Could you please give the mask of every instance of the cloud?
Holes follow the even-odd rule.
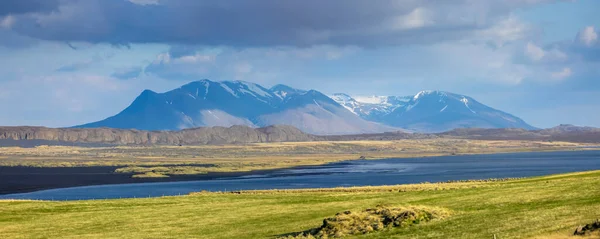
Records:
[[[409,13],[405,15],[400,16],[394,19],[395,25],[394,23],[394,28],[401,30],[422,28],[426,26],[433,25],[434,21],[430,11],[424,8],[416,8]]]
[[[33,13],[48,13],[58,9],[59,4],[59,0],[2,0],[0,3],[0,17],[2,16],[11,15]]]
[[[266,0],[230,1],[196,0],[143,1],[105,0],[64,0],[57,10],[18,17],[14,30],[20,34],[44,40],[63,41],[80,41],[121,45],[140,43],[157,43],[214,46],[223,46],[244,48],[277,46],[350,45],[365,47],[432,43],[473,37],[488,29],[507,39],[515,38],[515,33],[508,27],[502,28],[502,23],[510,27],[511,22],[503,22],[513,10],[554,0],[539,0],[483,1],[461,0],[435,1],[393,0],[368,1],[358,0],[335,0],[325,1],[317,0],[295,1]]]
[[[117,71],[110,75],[113,77],[119,79],[126,80],[134,78],[136,78],[142,74],[143,72],[143,67],[132,67],[128,68],[124,68]]]
[[[476,34],[477,40],[481,41],[486,42],[496,48],[501,47],[511,42],[523,39],[531,35],[535,32],[533,27],[523,22],[515,16],[510,16],[505,19],[500,20],[495,24],[487,28],[477,31]]]
[[[203,79],[209,77],[216,80],[246,80],[261,83],[266,83],[270,80],[275,80],[277,76],[282,77],[295,74],[298,68],[307,69],[315,64],[325,65],[329,62],[340,61],[361,51],[361,49],[356,47],[322,46],[314,46],[305,48],[289,47],[255,48],[247,48],[243,49],[227,47],[213,48],[204,48],[175,46],[168,51],[157,55],[155,59],[144,70],[145,74],[159,77],[170,80],[178,81]]]
[[[545,51],[541,48],[534,44],[530,42],[528,43],[527,44],[525,50],[526,54],[530,59],[534,61],[538,61],[542,59],[545,55]]]
[[[564,79],[570,77],[572,74],[572,72],[571,68],[565,67],[560,71],[551,73],[551,77],[557,79]]]
[[[157,5],[159,4],[159,0],[127,0],[130,2],[135,3],[133,4],[144,5]]]
[[[114,52],[109,54],[101,55],[96,55],[90,58],[60,67],[55,71],[60,72],[75,72],[83,70],[89,67],[91,67],[107,59],[109,59],[114,56]],[[73,49],[72,45],[68,46]]]
[[[594,26],[588,26],[583,29],[583,30],[579,32],[577,38],[580,42],[586,46],[592,46],[597,43],[598,38],[598,34],[595,30]]]
[[[7,29],[11,28],[15,21],[15,20],[14,16],[10,15],[6,16],[1,19],[0,20],[0,28],[3,28]]]

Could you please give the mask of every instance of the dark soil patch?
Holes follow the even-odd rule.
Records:
[[[131,173],[115,173],[115,170],[121,167],[107,166],[75,167],[35,167],[13,166],[0,166],[0,195],[4,194],[23,193],[48,189],[72,187],[111,184],[158,182],[188,181],[203,180],[208,180],[217,178],[243,176],[257,172],[214,173],[194,175],[174,175],[164,178],[133,178]]]

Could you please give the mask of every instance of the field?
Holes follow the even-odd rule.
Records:
[[[374,159],[396,157],[418,157],[461,154],[535,151],[577,149],[588,144],[561,142],[531,141],[508,141],[445,139],[424,139],[420,140],[374,141],[350,141],[267,143],[240,145],[173,146],[139,146],[97,147],[41,146],[34,148],[0,147],[0,166],[66,167],[83,166],[120,166],[117,172],[134,173],[136,177],[166,177],[173,175],[203,174],[210,172],[234,172],[282,168],[305,165],[316,165],[359,158]]]
[[[494,238],[568,238],[578,225],[589,223],[600,217],[600,171],[522,179],[491,181],[481,181],[373,187],[345,188],[317,190],[259,191],[229,193],[197,193],[186,196],[156,198],[58,202],[42,201],[0,201],[0,238],[275,238],[284,234],[302,231],[320,226],[323,219],[347,210],[358,211],[381,205],[393,207],[432,207],[449,211],[449,216],[443,219],[408,227],[384,230],[359,236],[356,238]]]

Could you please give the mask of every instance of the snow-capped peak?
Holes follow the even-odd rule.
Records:
[[[350,96],[346,94],[342,93],[335,93],[329,96],[329,97],[335,100],[336,101],[354,101],[354,99]]]
[[[357,101],[357,102],[371,104],[383,104],[387,103],[388,96],[357,96],[353,98]]]
[[[421,91],[416,94],[413,98],[413,100],[417,100],[423,96],[426,95],[428,95],[434,92],[435,91],[429,90],[423,90],[425,91]]]

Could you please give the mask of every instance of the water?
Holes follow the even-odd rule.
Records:
[[[441,182],[451,180],[479,179],[535,176],[600,169],[600,151],[564,151],[566,152],[520,153],[419,158],[350,161],[319,166],[311,166],[298,168],[277,170],[267,173],[200,181],[156,183],[123,184],[79,187],[55,189],[19,194],[1,195],[0,199],[68,200],[152,197],[174,195],[181,195],[204,190],[213,191],[227,191],[261,189],[329,188],[327,187],[407,184],[425,182]]]

